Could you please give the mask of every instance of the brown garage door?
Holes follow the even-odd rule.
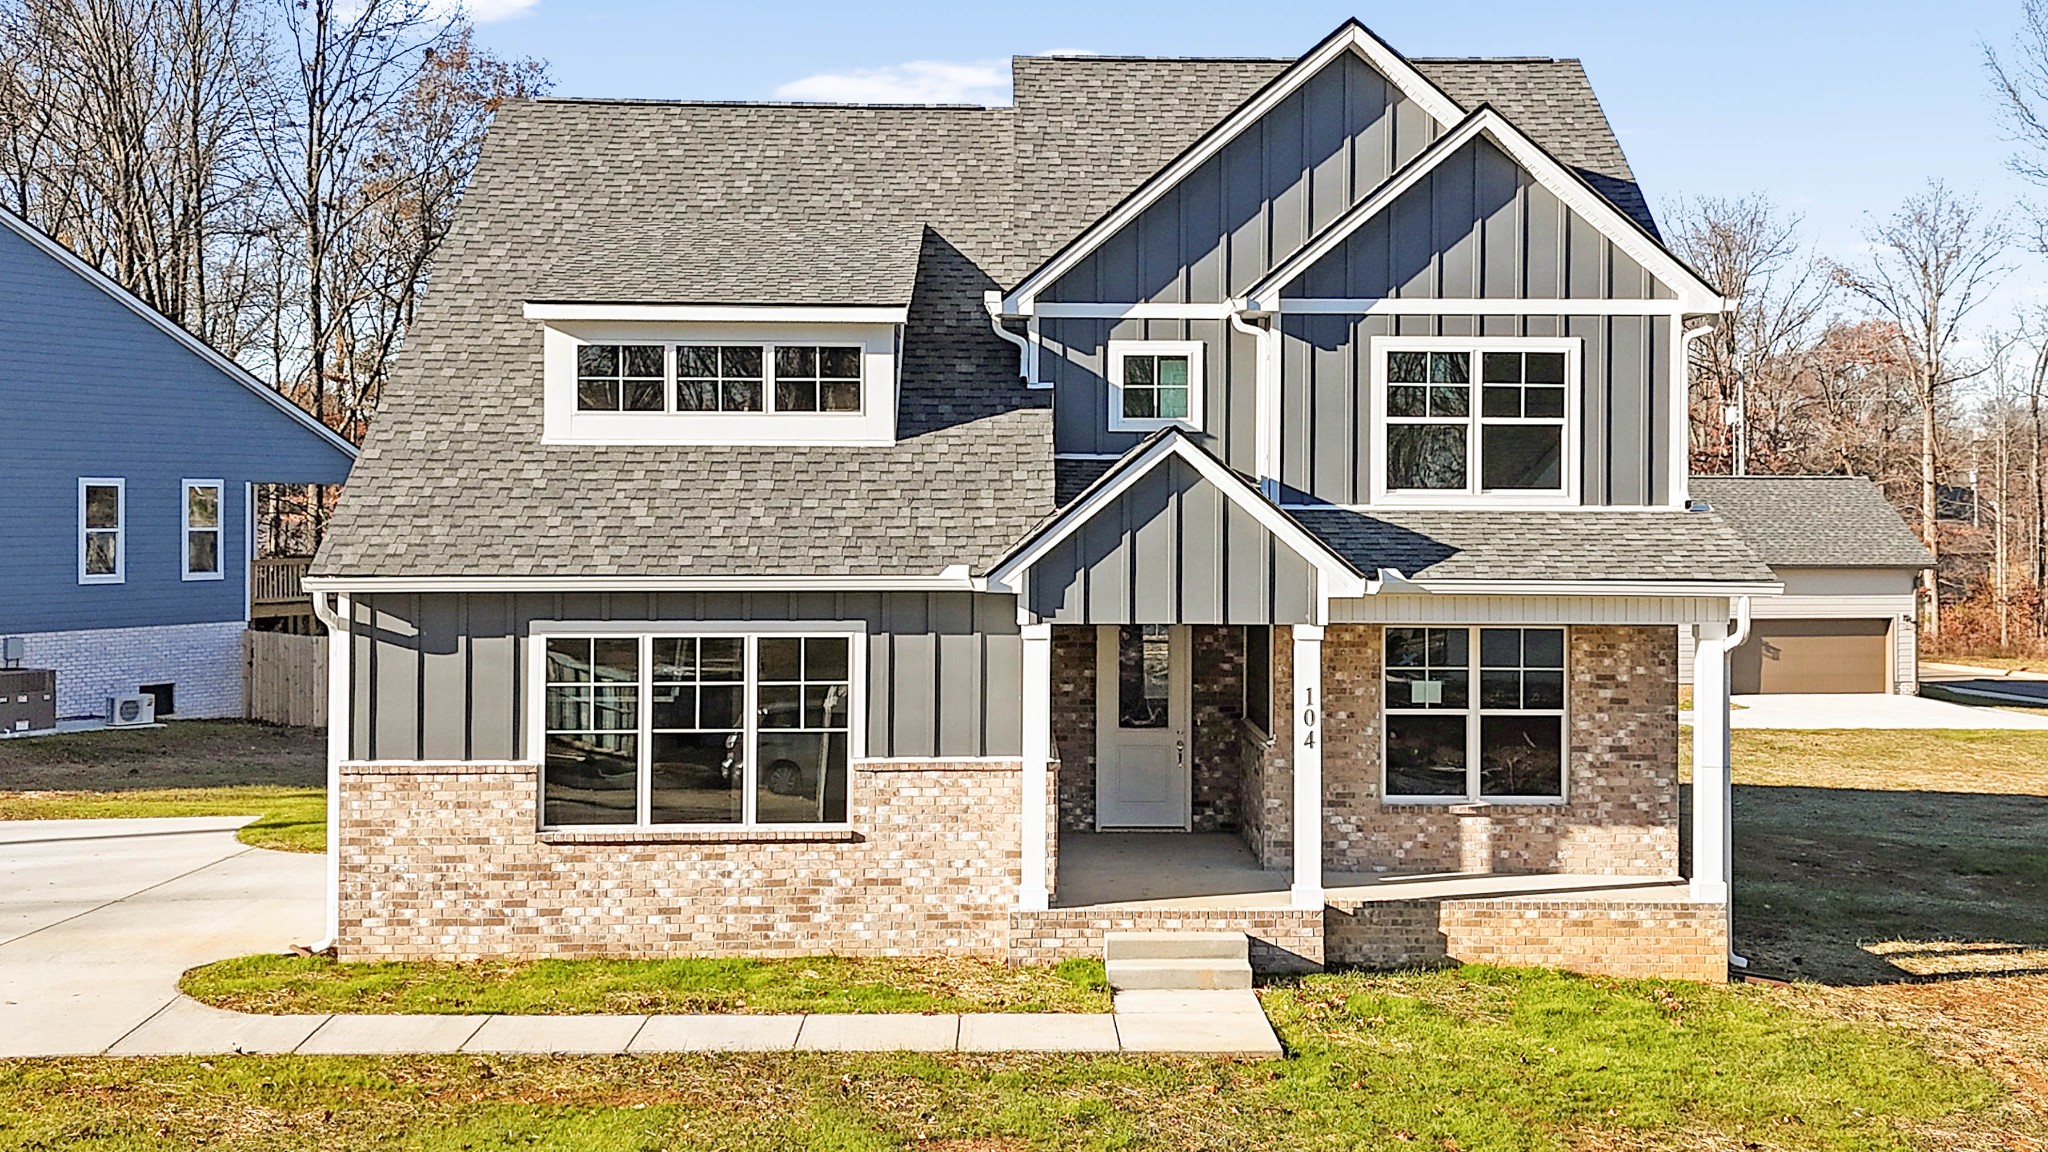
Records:
[[[1752,626],[1752,636],[1733,656],[1732,691],[1739,694],[1770,693],[1880,693],[1888,690],[1889,620],[1877,619],[1756,620]]]

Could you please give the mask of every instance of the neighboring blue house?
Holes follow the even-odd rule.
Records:
[[[181,718],[241,715],[241,635],[249,623],[253,486],[266,483],[335,484],[345,480],[356,452],[347,441],[17,216],[0,210],[0,449],[0,637],[24,637],[27,666],[57,669],[59,717],[99,716],[107,696],[168,683]]]

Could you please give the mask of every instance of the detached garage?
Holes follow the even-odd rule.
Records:
[[[1736,694],[1917,692],[1916,581],[1931,559],[1914,534],[1873,483],[1860,477],[1694,477],[1689,485],[1692,499],[1709,504],[1781,578],[1785,594],[1753,600],[1751,636],[1732,659],[1732,691]],[[1681,679],[1690,679],[1690,637],[1681,629]]]

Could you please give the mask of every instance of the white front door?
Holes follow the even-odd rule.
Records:
[[[1097,659],[1097,721],[1096,826],[1101,829],[1186,829],[1190,828],[1191,630],[1184,626],[1146,625],[1098,626]]]

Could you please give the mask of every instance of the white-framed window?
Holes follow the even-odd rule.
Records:
[[[1416,627],[1385,628],[1384,689],[1383,798],[1390,803],[1556,803],[1566,798],[1568,756],[1566,629],[1557,627]]]
[[[705,343],[582,343],[576,349],[576,410],[582,412],[675,413],[821,413],[858,414],[862,408],[863,349],[859,344]]]
[[[113,584],[125,581],[125,479],[88,477],[79,480],[79,583],[84,584]]]
[[[223,483],[219,480],[188,480],[182,482],[183,552],[183,579],[188,580],[217,580],[223,578],[222,557]]]
[[[541,765],[541,827],[637,827],[658,829],[775,828],[842,828],[847,825],[850,766],[862,739],[859,708],[864,633],[851,626],[804,624],[770,631],[759,625],[680,624],[672,627],[563,626],[562,632],[535,630],[538,759]]]
[[[1111,340],[1107,348],[1109,393],[1108,428],[1112,431],[1150,432],[1169,426],[1201,431],[1204,417],[1203,342],[1195,341]]]
[[[897,325],[862,322],[702,322],[564,320],[543,325],[544,443],[587,445],[885,445],[895,443],[901,335]]]
[[[1579,498],[1581,342],[1574,338],[1519,338],[1382,337],[1373,340],[1373,443],[1372,498],[1375,503],[1457,505],[1513,503],[1576,504]]]

